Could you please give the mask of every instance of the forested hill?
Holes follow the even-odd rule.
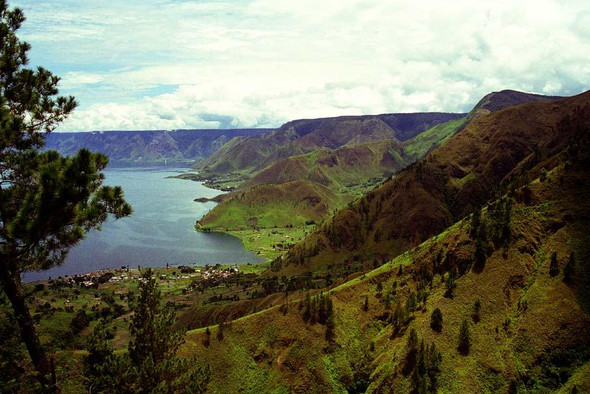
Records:
[[[209,156],[227,142],[236,137],[252,136],[270,131],[269,129],[205,129],[201,130],[153,131],[121,131],[54,133],[49,134],[46,139],[46,149],[56,150],[65,155],[70,155],[82,148],[86,148],[92,151],[104,153],[110,157],[110,166],[130,166],[191,164]]]

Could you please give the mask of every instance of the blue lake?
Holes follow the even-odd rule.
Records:
[[[195,221],[200,218],[216,205],[212,202],[202,203],[194,202],[194,198],[203,197],[212,198],[221,192],[204,187],[200,182],[170,178],[183,170],[166,168],[148,169],[107,169],[105,184],[123,186],[126,200],[133,206],[134,212],[130,217],[117,220],[109,219],[103,226],[102,231],[91,231],[84,240],[70,251],[64,265],[40,272],[28,272],[23,276],[26,282],[67,275],[79,274],[106,268],[115,268],[128,265],[132,267],[155,267],[169,265],[241,264],[260,262],[259,258],[244,249],[242,242],[236,238],[222,233],[199,233],[194,230]]]

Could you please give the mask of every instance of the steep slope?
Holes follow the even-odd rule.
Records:
[[[209,338],[204,329],[189,332],[183,352],[211,364],[212,380],[209,389],[219,392],[257,391],[296,392],[537,392],[585,392],[590,390],[588,370],[590,366],[590,234],[590,183],[587,178],[590,163],[588,131],[584,131],[583,140],[572,144],[563,163],[538,179],[483,207],[480,216],[463,220],[412,250],[368,273],[331,290],[328,303],[321,296],[307,300],[304,292],[294,293],[274,308],[224,324],[223,335],[217,336],[221,327],[213,327]],[[459,334],[461,325],[467,326],[468,346],[460,346]],[[434,309],[441,311],[440,325],[432,325]],[[484,256],[478,256],[478,245],[484,245]]]
[[[277,161],[291,156],[305,154],[322,148],[335,149],[345,146],[374,141],[394,139],[400,141],[404,141],[440,123],[463,117],[465,114],[425,113],[416,114],[391,114],[371,116],[355,116],[294,121],[287,123],[277,130],[268,134],[243,138],[233,141],[208,159],[198,164],[196,168],[205,175],[219,175],[234,172],[250,173],[259,171]]]
[[[459,130],[466,126],[470,121],[479,116],[485,115],[512,106],[526,103],[554,101],[563,97],[532,94],[511,90],[505,90],[497,92],[492,92],[482,98],[474,107],[465,118],[459,119],[454,119],[436,126],[420,134],[405,142],[404,146],[408,155],[412,156],[416,160],[422,158],[430,151],[441,145]]]
[[[424,132],[419,134],[411,139],[404,142],[404,150],[407,156],[412,158],[414,161],[423,157],[430,151],[443,144],[459,130],[467,124],[471,118],[468,116],[466,117],[449,121],[435,126],[432,128]]]
[[[104,153],[109,156],[111,166],[140,165],[146,165],[163,163],[174,164],[183,164],[192,163],[207,157],[220,148],[233,138],[238,137],[256,135],[270,131],[266,129],[237,129],[233,130],[188,130],[166,131],[116,131],[94,132],[52,133],[47,136],[45,149],[56,150],[65,155],[72,155],[83,147],[92,151]]]
[[[281,261],[284,266],[299,265],[301,270],[323,267],[338,253],[353,254],[367,258],[376,253],[395,255],[433,235],[482,204],[499,191],[537,173],[540,165],[553,166],[558,155],[568,144],[572,137],[587,130],[590,116],[590,91],[574,97],[545,103],[530,103],[512,107],[476,118],[439,148],[403,171],[394,179],[387,182],[352,205],[337,213],[334,218],[317,230],[302,246],[291,249]],[[311,259],[311,265],[301,265]],[[310,250],[318,254],[309,256]],[[310,249],[309,244],[317,245]]]

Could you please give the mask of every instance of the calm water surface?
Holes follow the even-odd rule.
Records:
[[[216,205],[212,202],[200,203],[194,202],[194,198],[203,197],[212,198],[220,192],[205,187],[199,182],[169,178],[183,171],[174,169],[134,169],[110,169],[105,171],[105,184],[123,186],[126,200],[132,205],[134,212],[132,216],[117,220],[110,219],[103,226],[102,231],[93,231],[88,234],[86,239],[71,250],[64,264],[47,271],[25,273],[24,281],[32,281],[67,275],[79,274],[106,268],[115,268],[127,265],[131,267],[153,267],[169,265],[203,265],[207,264],[252,263],[262,261],[253,254],[245,250],[240,240],[227,234],[209,233],[197,233],[194,229],[194,223]]]

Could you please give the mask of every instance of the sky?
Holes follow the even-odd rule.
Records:
[[[8,4],[23,9],[27,20],[17,35],[31,44],[30,67],[43,66],[61,78],[60,94],[75,96],[80,105],[57,131],[138,130],[277,127],[290,120],[333,116],[407,112],[467,112],[488,92],[510,89],[549,95],[571,96],[590,89],[590,5],[588,1],[551,0],[478,2],[474,1],[322,0],[18,0]]]

